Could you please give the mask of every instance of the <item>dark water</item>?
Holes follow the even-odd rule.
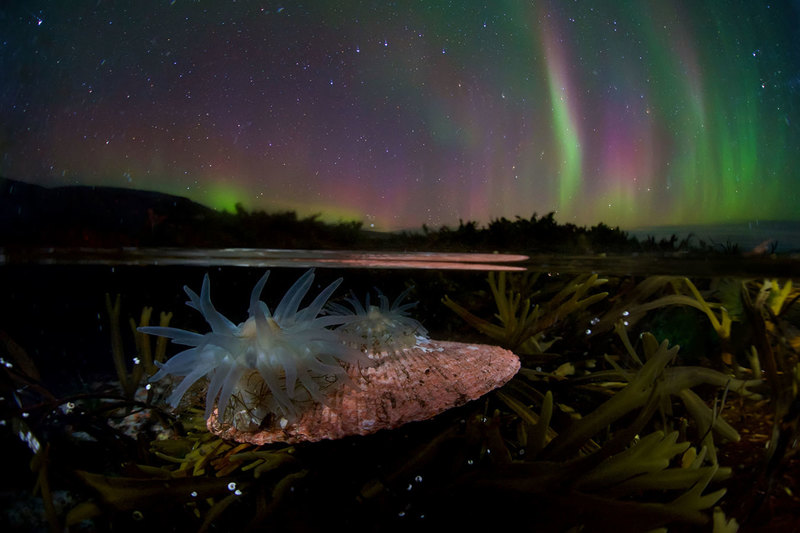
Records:
[[[25,265],[160,266],[209,267],[231,266],[253,268],[288,267],[304,268],[315,267],[347,269],[388,269],[486,271],[549,271],[561,273],[579,273],[594,272],[604,275],[627,275],[631,276],[670,275],[703,278],[725,276],[744,278],[755,277],[791,278],[800,276],[800,254],[705,254],[671,253],[662,255],[652,254],[597,254],[591,255],[483,253],[387,252],[236,248],[216,249],[122,248],[92,249],[46,247],[25,249],[0,249],[0,265],[20,266]]]
[[[185,305],[184,284],[198,292],[204,274],[210,274],[212,299],[217,309],[236,323],[246,319],[249,293],[266,268],[272,270],[263,298],[272,309],[287,288],[309,267],[317,269],[313,293],[340,276],[345,279],[335,296],[353,293],[360,298],[377,286],[391,298],[413,285],[410,299],[419,302],[413,312],[434,338],[495,344],[441,303],[445,295],[494,324],[497,312],[486,275],[541,273],[530,299],[543,306],[566,284],[595,272],[608,281],[586,293],[609,292],[608,297],[555,323],[546,339],[558,339],[547,357],[522,356],[523,370],[551,373],[568,361],[580,369],[587,359],[602,366],[603,355],[625,353],[612,330],[597,331],[637,284],[654,275],[690,278],[709,301],[720,302],[729,286],[763,286],[764,279],[800,279],[799,258],[792,256],[586,256],[495,254],[409,253],[247,249],[41,249],[7,249],[0,253],[0,329],[4,363],[13,359],[7,338],[23,349],[38,367],[41,382],[22,385],[8,375],[3,379],[3,437],[15,449],[0,495],[8,509],[24,505],[15,494],[31,489],[38,475],[28,467],[32,452],[16,430],[19,420],[27,423],[41,443],[51,443],[51,485],[68,501],[59,512],[63,522],[67,507],[103,497],[74,478],[74,469],[118,477],[133,476],[131,465],[144,463],[163,468],[148,451],[152,434],[134,438],[99,432],[104,422],[93,404],[85,403],[86,412],[95,412],[88,441],[78,421],[64,414],[58,399],[50,412],[43,408],[52,394],[56,399],[116,388],[105,298],[120,295],[124,353],[138,353],[127,320],[137,320],[143,306],[154,307],[152,324],[161,310],[174,312],[170,326],[204,332],[209,328],[198,313]],[[295,522],[294,513],[312,516],[320,509],[354,528],[378,531],[450,523],[453,511],[467,505],[479,521],[493,515],[478,512],[485,506],[514,517],[526,516],[532,505],[537,515],[549,517],[536,524],[541,531],[555,531],[571,523],[572,510],[589,522],[609,513],[588,507],[569,510],[574,500],[552,499],[530,487],[509,491],[484,488],[495,483],[518,488],[520,468],[540,468],[521,453],[518,419],[494,393],[433,418],[369,436],[293,447],[305,477],[297,486],[304,499],[288,498],[263,522],[302,531],[327,521],[314,517]],[[723,350],[733,351],[743,366],[754,335],[739,309],[731,346],[722,346],[702,312],[688,306],[653,310],[630,327],[631,339],[640,350],[639,332],[648,331],[681,346],[678,365],[714,365]],[[201,528],[186,501],[155,493],[177,511],[166,516],[154,506],[123,510],[104,509],[100,517],[83,525],[89,530],[103,529],[109,523],[123,530],[157,526],[179,531]],[[587,413],[604,399],[561,378],[546,377],[532,385],[539,395],[551,389],[558,401]],[[244,527],[260,508],[252,485],[243,498],[221,516],[228,522],[217,522],[216,530]],[[737,514],[736,502],[747,501],[747,491],[736,486],[757,483],[736,473],[727,485],[713,484],[705,492],[728,486],[735,496],[720,501],[728,514],[742,522],[748,517]],[[252,474],[236,471],[230,479],[242,484],[253,484]],[[490,456],[497,446],[506,446],[512,462]],[[701,396],[709,405],[722,396],[711,387]],[[518,376],[503,390],[515,395],[523,378]],[[763,417],[772,416],[775,398],[762,405]],[[472,469],[477,465],[482,476],[473,494]],[[270,495],[279,478],[261,480]],[[562,413],[553,423],[561,430],[570,418]],[[46,530],[44,510],[38,508],[39,530]],[[699,437],[688,430],[682,437],[697,445]],[[797,327],[797,317],[788,312],[785,323]],[[681,526],[690,531],[708,531],[707,526]],[[200,506],[201,517],[208,516],[209,506]],[[676,492],[655,499],[675,499]],[[765,454],[763,441],[755,453]],[[169,345],[169,356],[180,349]]]
[[[416,269],[457,270],[525,270],[518,263],[528,260],[528,256],[515,254],[399,252],[377,252],[321,250],[294,250],[239,248],[210,249],[154,248],[88,249],[64,248],[0,249],[0,264],[18,265],[25,264],[52,265],[117,265],[140,266],[194,266],[207,267],[226,266],[249,267],[296,267]]]

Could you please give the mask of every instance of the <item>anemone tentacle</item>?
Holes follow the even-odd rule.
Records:
[[[352,307],[352,310],[342,303],[331,302],[326,308],[331,317],[346,317],[347,321],[335,329],[344,343],[376,356],[387,353],[394,353],[415,346],[420,339],[427,339],[427,331],[420,322],[408,315],[408,311],[415,306],[417,302],[402,303],[413,287],[404,290],[392,303],[381,291],[377,290],[379,305],[371,305],[369,292],[363,304],[352,294],[343,300]]]
[[[211,328],[210,332],[200,334],[176,328],[142,327],[139,331],[172,339],[173,343],[191,347],[170,358],[150,380],[157,381],[169,375],[184,377],[167,399],[174,407],[194,383],[204,377],[210,380],[206,397],[206,418],[217,405],[220,418],[235,420],[236,413],[226,413],[229,407],[234,407],[234,397],[250,412],[264,412],[263,406],[248,405],[248,402],[263,401],[277,408],[280,414],[293,418],[299,411],[299,403],[309,398],[315,401],[325,401],[321,385],[333,382],[350,383],[343,365],[370,363],[364,354],[342,343],[331,327],[345,324],[352,319],[345,315],[317,316],[342,280],[337,279],[322,290],[306,308],[299,307],[313,284],[314,272],[312,268],[302,275],[283,296],[273,314],[261,297],[269,275],[269,270],[256,283],[249,297],[248,319],[237,326],[216,309],[211,301],[209,276],[205,274],[199,295],[187,287],[183,287],[189,298],[187,305],[201,313]],[[262,381],[258,383],[250,383],[256,374]],[[264,399],[265,390],[271,398]]]

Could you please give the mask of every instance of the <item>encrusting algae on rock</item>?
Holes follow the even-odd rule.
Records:
[[[323,308],[342,278],[331,283],[306,308],[299,308],[313,281],[313,270],[308,271],[290,288],[272,314],[260,297],[269,272],[258,281],[251,294],[248,320],[236,326],[211,304],[208,276],[204,280],[200,296],[184,287],[191,300],[187,304],[202,313],[213,330],[203,335],[174,328],[148,327],[139,331],[171,338],[175,343],[192,346],[164,363],[152,382],[168,375],[185,376],[167,400],[175,407],[194,382],[206,376],[210,381],[206,398],[207,425],[211,432],[232,440],[254,443],[315,441],[369,433],[428,418],[490,392],[512,378],[521,366],[517,356],[501,347],[430,340],[424,327],[406,313],[414,304],[401,304],[407,290],[392,303],[379,292],[379,306],[363,305],[353,297],[345,299],[354,309],[335,303]]]

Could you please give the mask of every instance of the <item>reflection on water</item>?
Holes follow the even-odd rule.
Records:
[[[709,278],[723,276],[796,278],[800,272],[800,255],[756,256],[715,254],[708,255],[666,254],[573,255],[548,253],[528,255],[505,253],[380,252],[350,250],[301,250],[245,248],[198,249],[172,248],[66,248],[46,247],[21,249],[14,248],[0,249],[0,265],[93,265],[178,266],[302,267],[460,270],[483,271],[517,271],[524,270],[575,273],[597,272],[606,275],[674,275]]]
[[[285,267],[385,268],[431,269],[444,270],[500,270],[515,271],[524,270],[524,267],[504,264],[522,262],[529,258],[525,255],[474,253],[385,252],[322,250],[298,250],[239,248],[204,249],[154,248],[121,248],[117,249],[79,248],[36,248],[34,249],[0,251],[0,264],[103,265],[198,266]]]

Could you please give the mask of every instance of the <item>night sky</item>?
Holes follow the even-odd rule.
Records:
[[[0,175],[44,185],[92,184],[156,190],[184,196],[224,210],[240,202],[248,209],[323,214],[326,221],[357,219],[382,230],[477,221],[556,212],[557,222],[632,226],[800,218],[800,2],[751,0],[349,1],[69,1],[6,0],[0,10]]]

